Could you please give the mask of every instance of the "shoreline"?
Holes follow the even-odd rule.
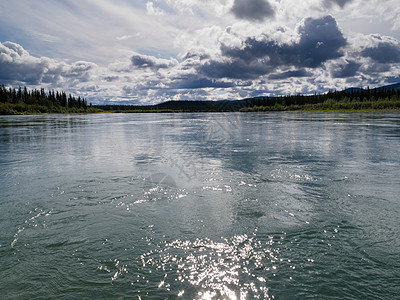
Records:
[[[81,115],[104,114],[169,114],[179,114],[202,113],[303,113],[318,112],[322,113],[343,112],[347,112],[351,113],[358,112],[400,112],[400,108],[396,108],[392,109],[341,109],[311,110],[313,109],[307,110],[256,110],[234,111],[181,111],[177,110],[165,111],[125,111],[107,111],[85,112],[71,112],[61,113],[57,112],[37,113],[26,113],[26,112],[6,114],[0,114],[0,116],[22,116],[45,115]]]

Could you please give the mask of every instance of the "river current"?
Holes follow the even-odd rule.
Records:
[[[336,113],[305,113],[106,114],[76,115],[0,116],[0,290],[2,299],[329,299],[394,299],[400,296],[400,113],[396,112]]]

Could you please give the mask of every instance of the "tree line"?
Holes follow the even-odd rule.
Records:
[[[365,89],[361,88],[353,88],[340,91],[330,91],[324,94],[304,95],[301,94],[275,97],[261,97],[246,99],[246,105],[240,111],[274,111],[297,110],[344,110],[349,109],[353,110],[368,109],[400,109],[400,88],[378,88],[370,89],[369,87]]]
[[[105,111],[112,112],[215,112],[250,111],[285,111],[308,110],[355,110],[400,109],[400,84],[392,86],[372,89],[354,88],[341,91],[330,91],[324,94],[302,95],[303,94],[272,97],[260,97],[237,100],[207,101],[168,101],[153,105],[144,106],[118,105],[89,106],[84,98],[68,95],[63,91],[50,90],[46,92],[43,88],[31,90],[25,88],[6,88],[4,85],[0,86],[0,114],[63,113],[88,113]]]
[[[398,89],[384,87],[372,89],[354,88],[341,91],[330,91],[324,94],[302,95],[303,94],[271,97],[260,97],[237,100],[205,101],[207,100],[187,101],[167,101],[155,105],[143,106],[115,105],[96,106],[104,111],[117,112],[130,112],[134,113],[139,112],[224,112],[247,111],[280,111],[313,110],[365,110],[400,109],[400,84]]]
[[[47,93],[44,88],[30,90],[26,87],[12,88],[6,88],[3,84],[0,87],[0,114],[36,113],[66,113],[71,112],[73,113],[84,112],[88,110],[88,105],[86,99],[79,97],[72,96],[71,94],[67,95],[64,91],[58,92],[60,91],[49,90]]]

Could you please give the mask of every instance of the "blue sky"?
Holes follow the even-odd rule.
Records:
[[[16,0],[10,1],[0,0],[0,84],[57,89],[82,96],[94,103],[114,103],[151,104],[171,100],[237,99],[262,95],[324,92],[330,89],[340,89],[353,86],[375,86],[400,82],[400,8],[397,0],[165,0],[74,0]]]

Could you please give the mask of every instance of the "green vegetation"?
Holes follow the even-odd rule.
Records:
[[[400,109],[400,88],[382,88],[368,89],[350,89],[342,91],[331,91],[326,94],[318,94],[306,96],[302,95],[289,96],[268,98],[268,97],[249,99],[250,105],[240,109],[245,112],[254,111],[308,111],[319,110],[323,111],[330,110],[385,110]]]
[[[16,114],[26,114],[49,113],[89,113],[98,111],[98,109],[88,105],[85,99],[79,97],[77,98],[71,95],[67,96],[65,92],[56,92],[52,90],[46,93],[44,89],[38,90],[28,90],[25,86],[22,90],[21,86],[17,89],[7,88],[3,84],[0,88],[0,115],[3,114],[11,115]]]
[[[349,89],[342,91],[331,91],[325,94],[303,95],[294,95],[278,97],[262,97],[239,100],[207,101],[170,101],[150,106],[129,106],[117,105],[97,106],[100,110],[114,112],[216,112],[234,112],[238,111],[247,112],[288,111],[311,111],[316,110],[320,111],[337,110],[377,110],[400,109],[400,84],[373,89]]]
[[[11,89],[0,85],[0,114],[26,114],[49,113],[94,113],[98,112],[129,113],[165,113],[188,112],[235,112],[239,111],[246,112],[289,111],[303,111],[352,110],[400,110],[400,84],[373,89],[349,89],[342,91],[330,91],[325,94],[303,95],[302,94],[277,97],[261,97],[238,100],[206,101],[168,101],[156,105],[140,106],[116,105],[88,106],[85,99],[76,98],[71,95],[67,97],[66,93],[52,90],[46,93],[44,89],[30,91],[26,88]]]
[[[150,113],[160,112],[221,112],[238,111],[242,108],[246,106],[246,100],[224,100],[220,101],[169,101],[154,105],[146,106],[135,106],[113,105],[95,106],[103,111],[118,112],[152,112]]]

